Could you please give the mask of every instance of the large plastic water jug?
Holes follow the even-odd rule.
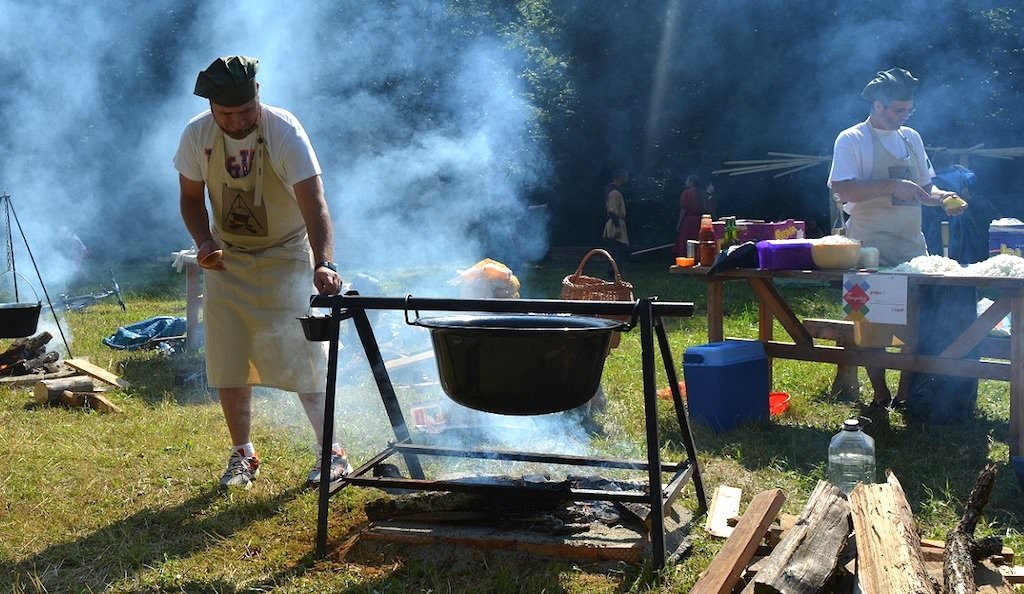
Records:
[[[841,489],[844,493],[849,494],[858,482],[867,484],[875,482],[875,450],[873,438],[866,434],[859,419],[848,419],[844,421],[842,430],[831,439],[828,452],[828,473],[829,481]]]

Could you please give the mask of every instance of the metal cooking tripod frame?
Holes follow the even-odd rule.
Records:
[[[337,482],[320,482],[315,556],[321,558],[326,554],[329,502],[330,497],[348,485],[440,491],[487,492],[524,492],[531,488],[517,485],[487,485],[425,480],[418,456],[427,455],[542,462],[566,465],[648,470],[648,492],[571,489],[572,500],[628,501],[651,504],[650,531],[654,571],[662,570],[666,561],[664,519],[666,506],[671,506],[688,480],[693,482],[701,514],[708,508],[694,444],[669,345],[661,320],[662,316],[691,316],[693,303],[658,302],[654,299],[642,299],[632,302],[544,300],[401,298],[363,296],[351,292],[338,296],[313,296],[310,307],[331,308],[326,393],[323,436],[333,435],[340,329],[342,320],[352,319],[397,440]],[[523,452],[456,449],[413,444],[366,311],[368,309],[493,312],[502,313],[570,313],[574,314],[632,316],[639,319],[647,452],[647,462]],[[656,335],[687,457],[685,461],[674,464],[662,464],[658,431],[654,344]],[[402,454],[411,478],[363,477],[378,464],[396,454]],[[330,477],[331,439],[323,439],[321,456],[321,477]],[[663,488],[661,473],[674,472],[673,479]]]

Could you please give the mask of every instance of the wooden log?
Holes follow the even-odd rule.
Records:
[[[750,503],[745,513],[722,548],[691,589],[691,594],[728,594],[738,582],[743,570],[753,557],[760,542],[785,501],[785,494],[779,489],[772,489],[757,494]]]
[[[122,413],[123,411],[104,396],[98,393],[90,392],[74,392],[66,390],[59,395],[60,403],[68,407],[77,408],[88,408],[104,413]]]
[[[988,463],[980,473],[968,499],[963,516],[955,529],[948,534],[945,543],[945,551],[943,561],[943,593],[960,594],[974,593],[976,589],[974,570],[976,544],[973,537],[974,530],[991,493],[995,481],[996,467],[995,463]]]
[[[889,472],[887,482],[883,484],[857,484],[849,496],[857,549],[857,574],[862,594],[890,594],[896,592],[904,594],[933,594],[937,591],[935,585],[927,574],[911,509],[899,481]]]
[[[52,339],[52,335],[48,332],[42,332],[34,336],[15,339],[0,355],[0,365],[10,364],[22,359],[30,358],[32,354],[42,349],[47,342]]]
[[[95,384],[91,378],[83,376],[71,376],[73,377],[55,379],[43,380],[36,382],[33,389],[33,399],[36,403],[43,404],[55,404],[59,402],[61,394],[66,390],[77,392],[90,392],[95,390]]]
[[[56,362],[60,356],[56,351],[49,351],[35,358],[27,360],[21,363],[21,367],[26,374],[33,370],[45,368],[47,364]]]
[[[795,525],[789,529],[771,554],[761,565],[754,579],[754,593],[788,594],[815,593],[821,590],[835,570],[850,532],[850,505],[840,489],[826,481],[819,481]]]

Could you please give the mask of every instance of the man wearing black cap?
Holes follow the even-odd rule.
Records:
[[[903,125],[914,111],[914,95],[919,81],[903,68],[894,68],[878,73],[862,90],[861,96],[872,105],[868,119],[841,132],[835,141],[833,158],[828,185],[849,216],[846,226],[846,235],[861,241],[862,246],[878,248],[880,266],[891,267],[927,253],[922,227],[922,206],[941,207],[950,215],[960,214],[968,204],[953,193],[937,189],[932,183],[934,173],[919,132]],[[885,324],[860,323],[854,328],[857,345],[867,347],[886,347],[892,344],[895,327]],[[884,368],[868,368],[867,372],[875,391],[874,405],[888,404],[893,400],[885,381]]]
[[[880,73],[866,85],[861,94],[871,105],[871,112],[867,120],[841,132],[835,141],[833,160],[828,184],[848,215],[847,233],[850,237],[861,240],[862,245],[879,248],[881,266],[893,266],[927,253],[925,241],[921,231],[921,206],[943,207],[951,214],[959,214],[967,205],[953,193],[940,190],[932,185],[933,170],[920,135],[913,129],[902,125],[914,111],[914,94],[919,82],[906,69],[894,68]]]
[[[197,262],[205,270],[204,311],[206,364],[209,386],[216,387],[233,445],[221,487],[249,486],[259,473],[260,459],[251,441],[252,386],[259,385],[297,392],[319,441],[316,455],[321,456],[326,370],[325,344],[306,341],[296,318],[307,314],[310,294],[338,294],[341,283],[333,257],[333,233],[316,154],[302,125],[289,111],[260,103],[256,79],[258,60],[243,55],[218,58],[198,75],[194,93],[209,100],[209,108],[188,122],[173,161],[179,174],[181,216],[198,249]],[[345,452],[337,443],[332,444],[331,481],[351,471]],[[312,487],[320,482],[319,462],[306,481]]]

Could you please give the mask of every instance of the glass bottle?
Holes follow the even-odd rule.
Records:
[[[862,431],[863,427],[859,419],[848,419],[844,421],[842,430],[831,439],[828,451],[828,473],[829,481],[841,489],[845,494],[849,494],[858,482],[867,484],[875,482],[875,451],[873,438]]]
[[[702,266],[709,266],[713,265],[718,249],[718,245],[714,235],[714,231],[710,213],[701,216],[701,222],[698,237],[698,248],[699,264]]]

